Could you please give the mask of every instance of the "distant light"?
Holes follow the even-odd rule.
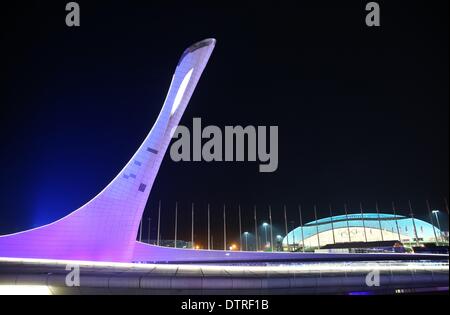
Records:
[[[197,245],[196,244],[195,249],[200,249],[200,247],[201,246]]]
[[[248,235],[250,233],[246,231],[245,233],[244,231],[244,235]]]
[[[441,211],[437,210],[432,210],[432,213],[435,214],[439,213]]]
[[[283,237],[280,235],[275,236],[278,238],[276,239],[281,239]]]
[[[51,295],[51,293],[48,287],[44,285],[0,285],[0,295]]]
[[[268,223],[264,222],[263,225],[265,227],[269,225]]]

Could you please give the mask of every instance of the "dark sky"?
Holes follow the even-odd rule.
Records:
[[[306,222],[313,219],[312,205],[318,204],[320,217],[328,215],[328,204],[332,202],[335,213],[340,214],[346,201],[355,212],[360,201],[371,211],[378,200],[383,211],[390,211],[391,200],[397,201],[401,213],[406,214],[407,199],[411,199],[418,216],[426,217],[425,200],[430,199],[434,208],[443,209],[443,198],[448,195],[449,125],[448,1],[381,1],[381,28],[368,28],[364,23],[366,1],[250,1],[243,4],[176,1],[164,1],[165,5],[152,1],[78,1],[81,7],[81,27],[72,29],[65,25],[65,1],[27,1],[1,5],[0,114],[0,137],[2,148],[0,159],[0,234],[13,232],[51,222],[79,207],[99,192],[120,170],[136,150],[150,129],[161,107],[178,59],[185,48],[196,41],[209,37],[217,38],[216,48],[182,119],[182,124],[192,126],[192,117],[201,117],[203,125],[279,125],[279,169],[274,173],[259,173],[257,162],[225,163],[188,162],[174,163],[167,154],[149,198],[145,218],[150,214],[156,222],[155,208],[159,199],[163,205],[163,238],[171,238],[174,202],[180,201],[181,222],[188,222],[190,202],[197,203],[197,217],[204,216],[206,202],[212,203],[213,223],[220,241],[221,209],[224,202],[229,210],[230,238],[236,237],[236,205],[241,203],[244,215],[244,230],[252,227],[251,206],[257,203],[261,220],[267,218],[267,204],[272,204],[275,224],[282,229],[282,204],[287,204],[289,217],[298,224],[297,204],[302,203]],[[205,220],[197,220],[198,239],[203,239]],[[189,238],[189,224],[181,224],[179,236]]]

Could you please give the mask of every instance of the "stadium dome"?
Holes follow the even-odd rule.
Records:
[[[435,242],[437,237],[441,236],[441,231],[433,225],[420,219],[414,219],[400,215],[369,213],[363,214],[352,214],[329,217],[307,223],[302,227],[298,227],[288,233],[286,237],[282,240],[283,247],[290,246],[298,247],[315,248],[336,243],[363,242],[398,240],[405,244],[411,243],[415,243],[417,239],[420,243],[431,242]]]

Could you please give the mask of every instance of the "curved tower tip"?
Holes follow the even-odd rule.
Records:
[[[201,41],[195,43],[190,46],[185,51],[192,52],[200,48],[208,46],[214,46],[216,42],[216,39],[212,38],[208,38]]]
[[[202,40],[193,44],[187,48],[185,49],[178,62],[178,66],[184,58],[184,57],[193,52],[201,48],[209,47],[214,48],[216,41],[216,39],[212,38],[209,38]]]

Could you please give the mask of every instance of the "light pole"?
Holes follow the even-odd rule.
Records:
[[[257,213],[256,204],[254,207],[254,217],[255,233],[255,251],[257,251],[259,250],[258,237],[259,237],[258,234],[257,216]]]
[[[417,230],[415,221],[413,212],[412,205],[410,200],[408,200],[409,207],[410,211],[410,215],[412,220],[414,230],[416,241],[416,246],[419,246],[419,242]]]
[[[440,224],[439,217],[438,215],[440,211],[438,210],[432,210],[432,212],[436,217],[436,219],[439,231],[439,240],[441,240],[441,237],[442,233]]]
[[[282,252],[282,236],[280,235],[278,235],[276,236],[277,242],[278,243],[280,244],[280,248],[279,246],[280,249],[277,248],[277,250],[281,250]]]
[[[150,244],[151,232],[151,219],[152,218],[148,217],[148,223],[149,221],[148,226],[148,242],[146,243]]]
[[[269,213],[270,235],[270,245],[272,253],[274,251],[273,232],[273,228],[271,212],[271,207],[269,204]]]
[[[287,248],[288,252],[290,251],[289,238],[287,222],[287,218],[286,205],[284,205],[284,215],[285,227],[285,231],[287,243]]]
[[[247,232],[244,232],[245,240],[245,251],[248,251],[248,238],[249,232],[245,231]]]
[[[348,217],[348,212],[347,205],[345,202],[344,207],[346,222],[346,224],[348,236],[348,240],[350,244],[351,242],[351,238],[349,222]]]
[[[363,209],[362,202],[360,202],[360,207],[362,223],[363,225],[364,237],[366,244],[368,241],[367,236],[365,223]]]
[[[439,241],[436,232],[436,228],[433,221],[433,216],[430,204],[428,200],[426,200],[426,203],[429,214],[430,221],[433,228],[433,231],[436,243],[436,246],[439,246]]]
[[[376,202],[376,210],[378,219],[379,227],[381,235],[381,240],[384,241],[384,238],[382,226],[381,222],[379,209],[378,202]]]
[[[333,244],[336,244],[336,240],[334,228],[334,222],[333,224],[334,219],[333,217],[332,206],[330,202],[329,206],[330,214],[331,226],[332,232]]]
[[[142,242],[142,230],[143,224],[143,220],[141,217],[139,228],[139,242]]]
[[[265,222],[264,221],[263,225],[265,233],[265,242],[267,248],[268,242],[267,227],[269,224]]]
[[[241,252],[242,248],[242,231],[241,214],[241,208],[239,204],[238,207],[238,211],[239,227],[239,233],[240,237],[239,242],[239,249]]]
[[[320,249],[320,241],[319,230],[319,226],[317,222],[318,221],[317,218],[317,207],[318,206],[314,205],[314,214],[315,218],[316,230],[318,245],[318,249]]]
[[[397,218],[396,211],[395,203],[393,202],[392,201],[393,216],[394,214],[395,221],[398,237],[399,242],[402,242],[402,240],[399,227]]]
[[[212,249],[211,248],[211,244],[210,227],[210,205],[208,202],[207,211],[207,216],[208,222],[207,226],[208,234],[208,250]]]
[[[224,238],[223,236],[224,244],[224,250],[226,250],[227,249],[226,244],[227,246],[226,239],[226,206],[224,203],[223,212],[223,228]]]
[[[300,204],[299,207],[299,212],[300,226],[301,230],[302,244],[302,252],[306,251],[305,250],[305,247],[303,225],[302,212],[302,208]]]
[[[177,246],[177,224],[178,208],[178,204],[176,201],[175,208],[175,218],[174,235],[174,248],[178,247]]]
[[[158,218],[157,235],[157,246],[161,245],[160,244],[160,223],[161,207],[161,201],[159,201],[158,208]]]
[[[438,215],[440,211],[438,210],[432,210],[432,213],[436,216],[437,224],[440,231],[441,229],[440,223]]]
[[[191,238],[192,248],[194,248],[194,203],[192,203],[191,214]]]

